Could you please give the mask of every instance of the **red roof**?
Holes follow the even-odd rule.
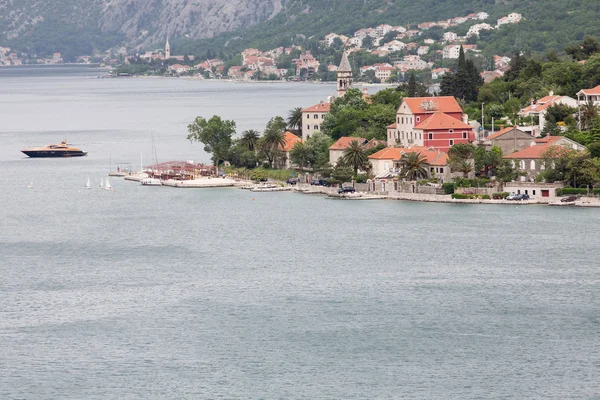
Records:
[[[586,95],[600,95],[600,85],[597,86],[591,89],[583,89],[577,94],[582,93]]]
[[[561,146],[555,146],[550,143],[534,145],[517,152],[507,155],[502,158],[509,159],[541,159],[546,151],[552,148],[556,148],[560,151],[566,151],[569,150]]]
[[[285,146],[284,144],[283,148],[279,147],[285,152],[289,152],[294,147],[296,143],[301,142],[302,142],[302,139],[292,133],[288,131],[287,130],[284,134]]]
[[[395,129],[397,128],[397,124],[395,123],[392,124],[388,126],[387,125],[387,129]]]
[[[366,139],[365,138],[355,137],[341,137],[333,144],[328,148],[331,150],[344,150],[349,146],[351,142],[355,140],[359,142],[359,144],[365,143]]]
[[[331,104],[327,102],[322,102],[307,108],[303,109],[302,112],[329,112]]]
[[[430,147],[418,146],[413,146],[408,148],[402,147],[388,147],[377,152],[368,157],[369,159],[376,160],[390,160],[399,161],[405,153],[419,153],[426,158],[426,163],[430,165],[439,165],[437,166],[447,165],[448,158],[447,153],[434,150]]]
[[[494,133],[486,138],[490,140],[495,139],[513,130],[514,129],[518,129],[518,128],[511,126],[500,130],[500,131]]]
[[[405,98],[404,101],[413,114],[420,113],[435,112],[439,111],[445,113],[462,113],[462,109],[453,96],[441,96],[437,97],[423,97]]]
[[[544,110],[554,104],[564,96],[546,96],[538,100],[536,103],[535,103],[526,107],[519,111],[519,115],[526,115],[530,113],[538,113]]]
[[[446,114],[442,112],[437,112],[414,128],[424,130],[449,129],[467,129],[472,130],[472,127],[457,119]]]

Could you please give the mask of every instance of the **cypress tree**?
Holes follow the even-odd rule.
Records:
[[[470,91],[469,78],[465,57],[464,50],[461,45],[459,53],[458,66],[457,72],[455,78],[455,97],[465,100],[467,100]]]
[[[448,73],[444,75],[443,74],[442,80],[440,84],[440,95],[445,96],[454,96],[455,94],[455,75],[453,74]]]
[[[480,74],[477,68],[474,64],[472,60],[466,60],[466,68],[468,80],[467,85],[468,88],[466,100],[471,101],[476,101],[479,93],[479,89],[483,84],[483,79]]]
[[[408,97],[416,97],[417,95],[417,87],[416,78],[414,72],[411,72],[409,76],[408,87]]]

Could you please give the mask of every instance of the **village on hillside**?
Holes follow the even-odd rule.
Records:
[[[428,72],[427,79],[438,82],[458,58],[460,46],[477,58],[481,55],[476,43],[481,32],[499,29],[506,25],[519,23],[522,19],[522,14],[512,13],[499,19],[493,25],[485,22],[489,16],[484,11],[467,15],[434,22],[425,22],[407,27],[382,24],[372,28],[360,28],[350,37],[335,33],[329,33],[320,40],[321,47],[347,53],[364,52],[375,62],[360,62],[357,78],[369,82],[396,82],[410,71]],[[254,48],[245,49],[233,65],[220,58],[204,59],[199,62],[193,55],[173,55],[167,39],[166,47],[128,58],[126,62],[144,60],[148,62],[159,60],[168,62],[167,72],[174,75],[192,75],[207,79],[264,80],[334,80],[338,65],[322,62],[309,50],[299,46],[285,47],[264,51]],[[503,75],[508,68],[511,59],[505,55],[496,55],[489,62],[482,60],[482,77],[486,82]],[[469,24],[468,30],[461,28],[462,24]],[[460,30],[467,30],[464,35],[456,34]]]

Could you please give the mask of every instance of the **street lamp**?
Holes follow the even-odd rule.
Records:
[[[482,102],[481,107],[481,133],[484,134],[484,102]]]

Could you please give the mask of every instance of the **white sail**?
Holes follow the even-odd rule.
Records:
[[[91,182],[89,176],[85,185],[86,190],[87,189],[91,189]]]
[[[108,176],[105,181],[104,189],[107,190],[112,190],[112,187],[109,181]]]
[[[104,181],[102,177],[100,183],[99,187],[102,188],[104,187]]]

